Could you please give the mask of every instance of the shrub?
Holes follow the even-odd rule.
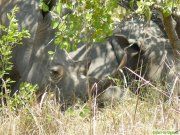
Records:
[[[11,70],[12,70],[13,64],[11,61],[12,57],[12,51],[14,47],[18,45],[22,45],[22,39],[25,38],[29,38],[30,36],[29,32],[27,30],[23,29],[20,32],[18,29],[18,21],[15,16],[19,9],[17,8],[19,7],[14,7],[14,9],[9,13],[7,15],[9,21],[9,25],[7,27],[2,25],[0,25],[0,31],[1,35],[0,40],[0,82],[1,80],[0,87],[1,87],[0,94],[0,98],[2,99],[6,99],[6,103],[12,108],[15,109],[15,107],[22,106],[24,106],[27,102],[31,101],[34,93],[37,87],[36,85],[34,86],[27,83],[25,83],[21,84],[19,92],[19,94],[15,94],[13,98],[11,97],[10,96],[11,88],[11,84],[16,80],[11,80],[8,76]]]

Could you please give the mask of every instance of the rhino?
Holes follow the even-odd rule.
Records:
[[[93,45],[87,50],[87,46],[85,45],[79,48],[78,50],[68,53],[64,50],[59,49],[57,46],[41,46],[36,55],[38,57],[37,61],[33,60],[32,73],[28,72],[31,77],[30,83],[37,83],[42,91],[47,88],[52,90],[56,92],[57,98],[60,97],[60,101],[71,103],[77,98],[74,97],[77,97],[84,101],[87,101],[88,97],[94,94],[99,94],[103,92],[107,95],[111,95],[109,94],[114,84],[112,80],[108,78],[109,75],[113,77],[117,77],[117,69],[124,66],[124,63],[134,71],[137,63],[137,59],[139,51],[137,44],[132,45],[128,47],[129,43],[128,40],[123,36],[119,35],[115,35],[108,38],[109,39],[102,43],[96,43]],[[51,59],[47,52],[51,50],[55,52],[52,57],[54,59]],[[97,86],[98,85],[97,89],[92,88],[96,82]],[[119,93],[116,87],[115,92],[113,93]],[[128,61],[125,59],[130,58]],[[122,94],[119,95],[122,96]]]
[[[118,34],[114,34],[106,39],[104,42],[100,43],[84,44],[86,45],[82,46],[75,51],[69,53],[70,58],[74,60],[75,61],[87,61],[84,63],[86,68],[85,74],[82,72],[84,76],[85,76],[91,79],[88,80],[91,90],[90,94],[93,94],[98,97],[98,103],[103,106],[103,102],[108,100],[111,99],[121,100],[125,92],[126,87],[123,87],[129,85],[136,77],[135,75],[130,72],[124,70],[124,71],[120,72],[119,69],[124,69],[124,67],[127,67],[134,71],[136,71],[138,63],[139,57],[141,55],[141,48],[136,43],[132,44],[131,44],[125,36]],[[120,80],[121,84],[117,86],[117,84],[113,81],[112,77]],[[124,77],[125,76],[128,78],[124,79]]]
[[[180,63],[179,59],[175,64],[175,60],[173,50],[169,41],[165,36],[164,38],[164,34],[158,26],[157,24],[152,21],[151,21],[147,24],[144,20],[143,18],[138,17],[134,17],[132,18],[128,18],[121,22],[117,27],[115,31],[115,33],[120,33],[124,35],[127,38],[129,42],[138,44],[141,48],[142,55],[140,55],[141,75],[142,76],[147,80],[151,81],[152,82],[161,82],[161,84],[166,83],[167,83],[167,93],[172,94],[173,86],[176,79],[177,81],[175,91],[175,93],[180,93],[179,88],[179,81]]]
[[[0,4],[0,15],[1,21],[0,19],[1,24],[5,24],[8,25],[7,13],[10,12],[15,5],[19,7],[21,12],[18,12],[16,17],[18,21],[19,30],[25,29],[29,30],[31,37],[23,40],[23,46],[16,46],[13,51],[12,61],[14,65],[14,68],[11,75],[17,82],[12,93],[12,96],[19,88],[19,84],[24,81],[29,82],[33,84],[38,84],[40,93],[46,89],[50,89],[55,91],[60,99],[64,101],[72,102],[74,96],[80,97],[81,99],[86,100],[88,95],[88,89],[89,85],[88,78],[81,73],[83,69],[78,63],[75,59],[73,60],[69,59],[66,51],[62,50],[55,46],[54,47],[52,41],[55,36],[55,30],[50,27],[51,19],[51,14],[47,12],[43,12],[39,7],[38,0],[29,0],[25,1],[21,0],[7,1],[3,0]],[[107,67],[106,70],[102,69],[104,73],[96,74],[99,76],[95,76],[99,79],[102,75],[102,74],[106,73]],[[109,63],[115,65],[114,70],[118,65],[118,61],[113,63]],[[50,51],[56,52],[51,56],[47,53]],[[50,10],[53,5],[55,1],[54,0],[50,3]],[[114,61],[115,56],[113,53],[113,59]],[[85,64],[85,67],[87,67],[88,64]],[[91,66],[89,69],[92,69],[92,64]],[[99,68],[100,71],[100,66],[96,66]],[[95,57],[92,54],[91,57]],[[87,71],[83,71],[84,74]],[[111,71],[107,72],[111,74]],[[108,45],[107,43],[103,45]],[[104,52],[101,53],[104,55]],[[103,66],[103,63],[100,65]],[[77,61],[81,61],[80,59]]]
[[[31,36],[29,39],[22,39],[23,46],[16,46],[13,51],[12,55],[12,61],[14,65],[13,70],[11,74],[12,79],[16,80],[17,82],[14,87],[11,95],[18,91],[20,83],[25,81],[33,84],[38,84],[40,92],[46,89],[46,87],[50,86],[49,90],[54,88],[63,89],[63,97],[67,98],[72,96],[72,91],[79,89],[79,93],[75,92],[78,96],[83,98],[86,94],[85,89],[87,80],[81,75],[79,75],[72,70],[74,65],[78,63],[70,60],[66,54],[66,51],[60,49],[56,46],[53,45],[53,41],[55,37],[56,30],[52,29],[50,25],[51,25],[51,13],[42,11],[39,6],[39,0],[9,0],[11,1],[2,0],[0,3],[0,22],[7,27],[9,23],[7,17],[7,13],[11,11],[15,5],[19,7],[20,11],[17,13],[16,18],[18,21],[18,27],[20,31],[24,28],[28,30]],[[49,4],[51,9],[52,6],[55,5],[55,1],[53,0]],[[48,51],[53,51],[55,52],[53,56],[49,56]],[[56,80],[59,76],[63,78],[60,82]],[[68,13],[70,11],[62,9]],[[63,16],[67,13],[62,13]]]
[[[85,45],[81,47],[75,51],[74,52],[70,52],[69,54],[72,59],[76,61],[80,60],[83,61],[87,61],[88,66],[88,70],[86,75],[98,79],[102,79],[106,76],[110,75],[118,69],[119,65],[124,66],[124,62],[129,68],[132,68],[132,70],[135,70],[138,60],[138,56],[140,51],[139,45],[138,47],[137,44],[134,44],[130,46],[129,47],[130,44],[127,38],[122,35],[117,35],[119,34],[108,37],[105,42],[101,43],[97,43]],[[128,60],[125,59],[129,58],[128,59]]]
[[[40,93],[46,90],[53,90],[60,99],[60,102],[73,102],[76,97],[83,99],[85,102],[88,98],[89,94],[94,93],[93,89],[89,91],[94,83],[98,84],[98,93],[105,92],[109,93],[111,90],[111,86],[115,84],[106,76],[118,77],[117,69],[124,67],[123,69],[126,75],[131,76],[128,78],[137,78],[134,74],[129,72],[125,67],[138,72],[139,66],[139,60],[144,60],[146,64],[144,65],[151,65],[147,68],[143,68],[146,78],[155,79],[160,79],[164,70],[165,64],[163,60],[164,56],[164,52],[168,52],[168,57],[170,57],[169,52],[170,48],[168,51],[159,52],[160,56],[158,60],[163,64],[159,66],[156,62],[157,55],[154,59],[152,43],[156,47],[155,45],[160,44],[170,44],[164,38],[158,39],[158,40],[152,36],[144,42],[144,45],[141,45],[141,37],[145,37],[143,33],[139,33],[143,36],[138,36],[138,30],[143,28],[136,29],[141,23],[138,22],[133,32],[128,32],[134,28],[126,28],[130,25],[127,24],[123,27],[121,32],[117,32],[102,43],[96,43],[84,45],[77,50],[67,54],[67,52],[58,48],[59,47],[53,45],[53,40],[55,37],[55,30],[50,27],[51,19],[51,14],[46,12],[45,13],[39,8],[37,0],[17,1],[2,1],[0,6],[1,20],[2,24],[8,24],[6,17],[6,13],[12,9],[17,4],[22,12],[17,13],[17,18],[19,21],[19,26],[20,30],[24,27],[30,31],[31,38],[23,40],[23,46],[17,46],[13,51],[14,72],[15,70],[19,79],[14,89],[18,90],[20,83],[26,81],[34,84],[38,84]],[[158,73],[156,77],[154,75],[154,69],[158,69]],[[49,51],[53,51],[54,53],[51,57],[48,53]],[[155,33],[159,32],[158,28],[153,30]],[[136,21],[132,24],[136,25]],[[132,38],[128,36],[132,34]],[[149,62],[153,61],[153,65]],[[146,49],[143,48],[147,45]]]
[[[175,80],[177,81],[175,91],[176,93],[180,93],[179,90],[179,62],[174,64],[174,59],[173,50],[168,39],[165,36],[165,35],[156,23],[152,21],[147,25],[144,19],[136,16],[134,17],[125,19],[117,25],[114,31],[114,35],[110,37],[105,43],[90,44],[80,47],[77,51],[69,53],[73,60],[83,60],[88,61],[89,67],[86,75],[94,78],[102,80],[108,76],[108,75],[112,76],[113,73],[116,72],[120,65],[129,83],[135,80],[139,79],[139,77],[144,78],[144,80],[152,82],[154,84],[158,82],[162,84],[167,83],[166,86],[167,92],[169,96],[173,93],[173,87]],[[110,79],[107,84],[110,86],[115,84],[110,83],[109,85]],[[122,80],[122,76],[118,79]],[[123,62],[123,65],[120,63]],[[100,90],[104,91],[105,89]]]

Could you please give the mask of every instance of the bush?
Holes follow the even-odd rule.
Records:
[[[11,13],[7,14],[8,20],[9,18],[9,23],[8,27],[6,27],[2,25],[0,25],[0,31],[2,35],[1,34],[0,41],[0,82],[1,80],[0,87],[1,87],[0,94],[0,98],[3,99],[5,98],[6,100],[6,104],[10,105],[11,108],[15,109],[15,107],[22,106],[24,106],[27,102],[32,100],[33,94],[35,91],[37,87],[35,84],[35,86],[29,85],[31,84],[25,83],[21,84],[18,96],[16,93],[12,99],[10,96],[11,88],[11,84],[16,80],[11,80],[8,76],[11,70],[12,70],[13,64],[11,61],[12,57],[12,49],[18,45],[22,45],[22,39],[25,38],[29,38],[30,36],[29,32],[28,31],[24,29],[21,31],[18,30],[18,21],[15,16],[19,9],[16,7],[15,6]]]

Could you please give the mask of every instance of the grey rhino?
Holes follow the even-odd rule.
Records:
[[[106,96],[106,99],[113,96],[121,98],[122,96],[122,89],[110,85],[114,85],[112,80],[108,78],[108,76],[117,77],[118,72],[117,69],[122,67],[126,65],[133,70],[135,70],[137,64],[139,52],[140,52],[140,48],[135,44],[129,46],[130,44],[127,39],[123,36],[119,35],[114,35],[110,37],[103,43],[96,43],[88,46],[84,45],[77,50],[69,53],[70,54],[64,53],[64,59],[62,56],[63,53],[58,53],[58,48],[55,52],[54,58],[51,64],[50,80],[50,85],[54,85],[56,92],[60,92],[61,99],[72,101],[72,97],[76,96],[79,97],[85,101],[90,96],[93,94],[99,94],[103,92],[104,93],[102,97]],[[44,66],[42,72],[36,71],[34,78],[38,78],[35,76],[40,73],[47,74],[49,69]],[[51,47],[44,50],[43,54],[47,54]],[[47,59],[48,55],[44,55],[42,59],[43,59],[48,63]],[[41,60],[36,61],[42,66]],[[94,86],[94,84],[98,85],[97,90]],[[116,96],[115,93],[121,93],[120,94]],[[46,77],[41,77],[43,78],[47,81]],[[44,84],[49,84],[44,81]],[[49,65],[47,63],[42,65]],[[58,59],[60,57],[63,59]],[[72,95],[74,92],[74,96]],[[39,67],[41,66],[36,66]],[[39,80],[41,79],[36,79]]]
[[[71,103],[77,97],[85,101],[87,100],[89,96],[96,93],[95,89],[91,87],[96,83],[98,84],[98,89],[97,94],[105,91],[106,99],[108,94],[111,98],[110,90],[113,89],[114,93],[121,93],[121,89],[117,90],[118,89],[110,86],[115,84],[113,84],[112,80],[107,77],[109,74],[113,77],[117,77],[117,69],[125,65],[134,70],[135,70],[137,64],[140,48],[135,44],[129,46],[130,44],[127,39],[123,36],[119,35],[114,35],[106,41],[101,44],[98,43],[91,46],[83,46],[77,50],[68,54],[64,50],[60,50],[57,46],[45,45],[47,46],[41,46],[37,52],[36,56],[38,60],[33,60],[32,71],[33,73],[29,72],[30,78],[30,82],[39,84],[43,92],[46,87],[50,86],[50,88],[57,92],[57,97],[60,97],[60,101],[65,101]],[[50,56],[47,54],[50,50],[55,52],[52,60],[49,60]],[[120,97],[123,94],[119,94]],[[114,96],[113,92],[112,96]]]
[[[176,93],[180,93],[179,85],[180,83],[179,77],[180,69],[180,61],[174,62],[175,59],[173,54],[173,50],[170,43],[169,44],[169,40],[164,37],[164,35],[158,26],[158,25],[151,21],[147,24],[144,20],[143,18],[135,17],[131,17],[133,18],[128,18],[123,21],[120,23],[115,31],[115,33],[120,33],[124,35],[128,38],[129,42],[139,44],[137,45],[141,47],[142,54],[144,55],[140,55],[140,62],[141,60],[140,66],[142,70],[141,74],[144,78],[153,82],[167,82],[167,87],[168,93],[172,93],[173,88]],[[173,87],[176,79],[176,88],[174,89]]]
[[[3,0],[0,5],[1,21],[2,24],[8,24],[6,14],[16,5],[20,8],[20,12],[17,15],[17,19],[19,22],[19,29],[21,30],[23,27],[29,30],[31,37],[28,39],[24,39],[23,46],[17,46],[13,51],[13,62],[15,66],[13,72],[17,74],[15,80],[20,79],[17,84],[14,90],[18,89],[19,83],[26,81],[34,84],[38,84],[40,91],[44,91],[49,85],[51,87],[47,89],[56,89],[57,93],[61,92],[60,93],[61,100],[63,97],[65,101],[66,100],[72,100],[73,94],[74,94],[83,99],[87,97],[88,78],[79,73],[81,68],[77,64],[75,61],[69,60],[67,55],[66,55],[65,51],[61,50],[54,46],[52,46],[53,42],[50,41],[54,38],[55,32],[50,26],[51,19],[51,15],[47,12],[43,12],[39,7],[38,0],[27,0],[25,1],[21,0],[7,1]],[[91,61],[90,66],[88,63],[90,69],[87,73],[88,76],[98,78],[96,79],[101,79],[107,75],[109,75],[118,68],[119,62],[124,54],[123,50],[119,44],[122,40],[124,47],[125,48],[128,43],[122,36],[116,36],[112,38],[106,43],[94,45],[91,49],[84,52]],[[52,60],[50,60],[50,56],[48,55],[48,51],[55,51],[55,53]],[[72,59],[77,60],[86,60],[86,58],[76,58],[81,54],[76,51],[77,55]],[[50,4],[50,9],[55,2],[54,0]],[[82,47],[82,52],[86,47]],[[133,51],[136,53],[137,50]],[[135,65],[137,63],[134,61]],[[116,53],[115,55],[114,50]]]
[[[20,8],[20,12],[18,12],[16,18],[18,21],[18,26],[20,30],[24,28],[30,31],[31,37],[23,40],[23,45],[15,47],[13,51],[13,59],[12,59],[14,66],[13,73],[16,73],[17,77],[12,79],[16,79],[17,83],[12,94],[19,89],[19,84],[24,81],[29,82],[33,84],[38,84],[40,91],[44,91],[46,88],[50,89],[54,89],[58,88],[57,91],[61,93],[61,97],[68,100],[73,97],[73,94],[83,98],[88,94],[85,92],[87,85],[87,80],[82,75],[78,75],[72,68],[78,63],[68,59],[65,51],[60,49],[56,46],[53,45],[53,40],[55,37],[55,30],[50,27],[51,21],[51,14],[46,12],[45,14],[39,7],[39,0],[14,0],[8,1],[4,0],[0,2],[0,20],[1,24],[8,26],[7,13],[11,11],[16,4]],[[54,56],[49,56],[48,51],[55,51]],[[60,80],[55,80],[60,77]],[[54,0],[52,2],[54,5]]]
[[[89,81],[89,85],[92,89],[91,94],[94,94],[99,95],[99,101],[102,102],[107,101],[105,100],[110,99],[114,98],[119,100],[122,98],[125,88],[121,87],[126,85],[128,79],[128,84],[132,80],[137,76],[129,72],[119,72],[119,69],[125,67],[125,66],[129,68],[134,71],[136,70],[139,56],[141,53],[140,48],[136,43],[134,44],[130,44],[128,40],[125,36],[117,34],[114,34],[114,35],[110,37],[105,41],[101,43],[88,44],[81,47],[77,50],[73,52],[68,53],[72,59],[76,61],[80,60],[83,61],[87,61],[86,65],[85,66],[87,70],[84,75],[90,78],[88,81]],[[115,78],[119,78],[123,82],[122,86],[115,86],[115,82],[111,79],[111,77]],[[128,76],[126,80],[125,78],[124,80],[124,76]],[[93,84],[96,84],[95,87],[92,88]]]
[[[87,61],[88,66],[88,70],[86,75],[98,79],[102,79],[107,76],[114,72],[118,69],[119,65],[124,66],[126,66],[132,69],[133,70],[135,70],[138,60],[138,56],[140,51],[139,45],[138,47],[137,44],[134,44],[130,46],[129,47],[130,44],[127,38],[121,35],[117,34],[110,37],[104,42],[102,43],[97,43],[85,45],[81,47],[77,50],[69,53],[70,57],[74,60],[82,60]]]

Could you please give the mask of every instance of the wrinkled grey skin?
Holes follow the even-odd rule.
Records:
[[[169,69],[165,65],[165,61],[168,60],[172,64],[172,53],[167,41],[163,37],[159,37],[161,34],[157,27],[153,24],[153,30],[142,31],[142,27],[141,22],[131,21],[124,24],[122,24],[120,33],[126,36],[129,40],[129,41],[124,37],[118,35],[110,37],[108,41],[98,44],[83,46],[76,51],[69,54],[74,60],[70,60],[66,52],[55,47],[51,41],[54,38],[55,32],[50,26],[51,19],[51,15],[48,13],[43,14],[38,5],[38,0],[29,0],[17,2],[17,1],[8,1],[3,0],[0,5],[0,15],[2,24],[8,24],[7,20],[5,16],[7,12],[11,10],[16,3],[20,7],[20,11],[17,15],[17,19],[19,20],[19,28],[24,27],[30,31],[31,37],[30,39],[24,39],[23,46],[15,48],[13,54],[13,62],[15,65],[15,70],[17,70],[20,77],[20,80],[15,89],[18,89],[18,84],[21,82],[27,81],[34,84],[38,84],[40,91],[47,89],[55,90],[57,94],[57,97],[61,97],[61,101],[68,101],[72,102],[76,96],[84,100],[86,100],[88,93],[88,79],[84,75],[98,79],[102,79],[107,76],[116,71],[125,54],[124,50],[127,46],[127,60],[124,66],[125,66],[135,71],[137,66],[139,55],[146,65],[147,63],[147,68],[143,68],[146,78],[152,80],[158,80],[162,77],[164,72],[169,73]],[[52,60],[50,60],[50,56],[48,55],[48,51],[55,51],[55,53]],[[80,64],[74,61],[83,61],[84,59],[87,63],[78,65]],[[89,67],[88,71],[80,70],[83,66]],[[140,46],[143,48],[144,54],[141,54]],[[128,47],[132,41],[134,44],[130,47]],[[147,36],[147,39],[143,39]]]
[[[117,71],[120,65],[122,69],[122,67],[126,66],[132,70],[136,70],[139,56],[141,54],[139,46],[136,44],[131,45],[133,46],[129,46],[130,44],[128,40],[124,36],[120,35],[114,35],[110,37],[109,36],[108,40],[102,43],[98,43],[90,45],[86,45],[81,47],[77,50],[73,52],[69,53],[70,57],[74,60],[82,60],[87,61],[86,65],[85,66],[87,70],[84,75],[89,76],[87,77],[95,78],[97,79],[96,83],[98,83],[98,80],[103,81],[104,81],[101,85],[105,85],[103,83],[107,83],[106,87],[101,88],[101,86],[97,86],[97,88],[95,88],[93,93],[98,95],[100,94],[99,98],[100,102],[104,102],[104,101],[113,99],[118,100],[116,99],[120,100],[122,97],[125,89],[117,86],[112,86],[117,84],[114,84],[111,79],[108,80],[109,82],[103,80],[109,76],[119,71]],[[131,79],[135,77],[136,76],[132,74],[125,71],[124,75],[128,75]],[[115,76],[120,79],[125,83],[123,77],[123,73],[119,76]]]
[[[40,92],[48,89],[55,90],[58,94],[60,90],[61,97],[65,100],[73,100],[74,96],[81,97],[79,98],[85,99],[87,96],[86,88],[88,84],[84,76],[77,74],[77,71],[73,70],[78,63],[68,59],[67,53],[63,50],[61,50],[57,47],[53,45],[53,39],[55,36],[55,31],[50,27],[51,21],[51,13],[43,13],[39,7],[39,0],[16,0],[8,1],[4,0],[0,2],[0,21],[2,25],[8,26],[7,13],[11,11],[14,6],[16,5],[20,8],[20,12],[18,12],[16,18],[18,21],[18,26],[20,30],[24,28],[30,31],[31,37],[23,40],[23,45],[15,47],[13,51],[13,59],[12,59],[14,66],[13,73],[17,72],[15,74],[19,77],[12,78],[17,81],[17,83],[12,94],[17,91],[18,91],[20,83],[25,81],[34,84],[38,84]],[[50,56],[48,55],[48,51],[55,51],[54,55],[52,60],[50,60]]]
[[[44,91],[47,87],[47,89],[55,90],[57,94],[57,98],[59,95],[62,101],[72,101],[75,96],[79,97],[84,100],[86,99],[88,92],[87,93],[88,87],[88,80],[84,76],[80,74],[81,67],[75,61],[69,60],[67,55],[65,51],[59,49],[52,45],[54,43],[50,41],[55,37],[55,31],[50,27],[51,17],[50,13],[44,13],[39,9],[39,5],[38,0],[30,0],[22,1],[24,0],[16,1],[18,0],[11,1],[7,1],[3,0],[5,1],[1,1],[0,10],[1,23],[8,25],[8,20],[6,14],[11,11],[14,6],[16,5],[20,8],[20,12],[17,13],[17,19],[19,23],[19,29],[25,28],[30,31],[31,37],[28,39],[23,39],[23,46],[17,46],[13,51],[13,59],[12,59],[15,68],[12,72],[17,72],[18,78],[14,78],[19,80],[15,88],[16,92],[19,88],[19,84],[25,81],[29,82],[33,84],[38,84],[40,91]],[[48,54],[48,51],[56,51],[51,62],[50,57]],[[100,66],[97,66],[98,70],[100,70],[105,73],[107,69],[103,71],[105,69],[100,69]],[[113,63],[117,68],[118,63]],[[102,73],[96,77],[102,77]],[[106,55],[103,51],[101,55]],[[94,54],[89,57],[95,57]],[[112,52],[107,54],[113,55]],[[102,68],[104,63],[102,63],[101,66]],[[89,74],[94,70],[92,69]],[[109,75],[111,72],[109,69]],[[107,66],[110,67],[110,64]],[[90,68],[93,66],[92,64]],[[112,69],[115,70],[116,68]]]
[[[110,36],[108,40],[103,43],[99,43],[91,45],[86,45],[81,47],[76,51],[69,54],[72,59],[75,60],[87,60],[87,62],[89,69],[87,72],[87,76],[93,77],[99,79],[101,79],[109,75],[117,70],[119,65],[123,59],[123,57],[126,53],[127,54],[128,60],[126,63],[126,67],[127,66],[130,68],[135,69],[138,59],[139,47],[135,44],[130,47],[126,49],[128,51],[125,53],[124,49],[130,45],[130,44],[126,38],[120,35],[115,35],[111,37]]]
[[[178,87],[179,83],[180,64],[179,62],[175,64],[174,63],[173,51],[169,42],[165,37],[164,39],[163,34],[157,25],[151,21],[150,20],[150,24],[146,24],[146,22],[139,18],[130,18],[132,19],[128,19],[123,22],[121,22],[115,32],[120,33],[126,36],[130,42],[135,43],[136,43],[141,47],[144,54],[140,56],[143,67],[142,68],[142,74],[147,80],[154,81],[162,82],[163,81],[168,82],[167,87],[167,88],[169,92],[167,93],[171,93],[173,85],[175,81],[176,78],[177,80],[177,85],[175,89],[176,93],[180,93],[180,91]]]

